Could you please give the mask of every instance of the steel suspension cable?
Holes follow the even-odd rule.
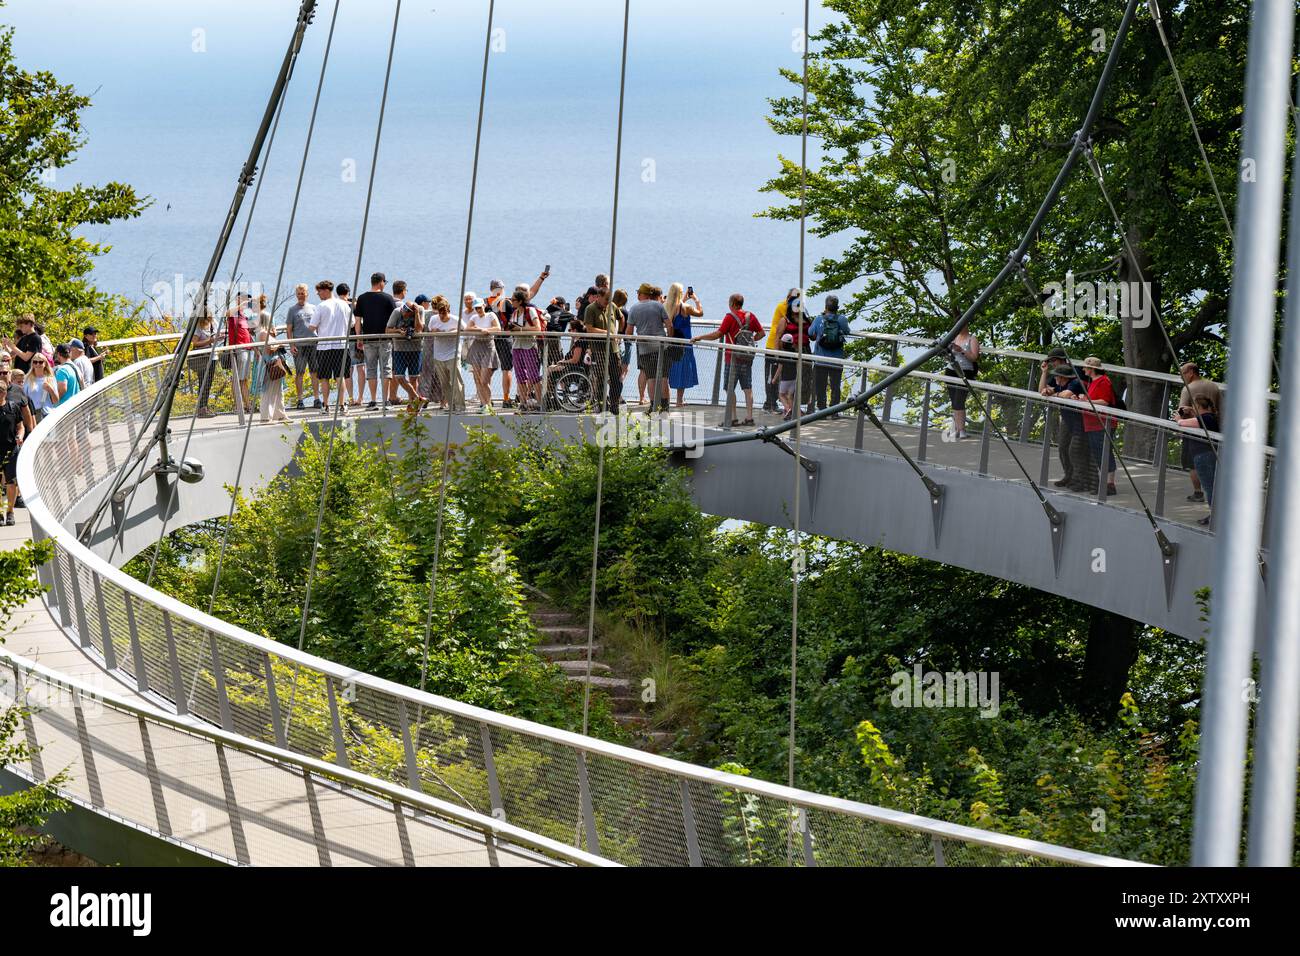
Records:
[[[803,10],[802,61],[802,103],[799,247],[798,271],[800,304],[799,326],[796,330],[797,353],[794,404],[795,413],[793,470],[793,540],[791,593],[790,678],[788,710],[787,769],[787,786],[795,788],[799,584],[803,561],[800,521],[803,486],[806,482],[801,446],[803,408],[804,340],[802,325],[807,319],[809,307],[805,288],[806,246],[808,135],[808,81],[810,33],[810,1],[804,0]],[[787,865],[792,864],[793,852],[794,826],[787,825]],[[810,825],[806,818],[801,823],[806,827]]]
[[[453,306],[456,318],[455,351],[459,357],[464,308],[465,289],[468,283],[468,269],[473,227],[485,105],[495,7],[495,0],[490,0],[485,39],[469,199],[459,295]],[[446,396],[448,406],[442,456],[435,538],[421,660],[419,690],[424,691],[426,685],[428,664],[431,645],[433,617],[440,558],[449,467],[453,410],[456,404],[454,388],[449,374],[447,389],[451,394]],[[417,709],[416,729],[417,735],[421,716]],[[459,370],[453,367],[452,375],[459,376]]]
[[[340,4],[340,0],[335,0],[333,11],[309,121],[306,140],[303,151],[272,299],[272,314],[279,299],[307,165],[332,46]],[[242,483],[242,478],[253,421],[250,408],[248,415],[236,476],[232,491],[230,508],[227,515],[207,610],[212,614],[222,575],[233,517]],[[286,333],[292,339],[292,327]],[[274,335],[274,321],[270,332]]]
[[[1233,227],[1219,188],[1216,177],[1207,154],[1191,104],[1187,94],[1172,50],[1165,31],[1162,17],[1157,0],[1147,0],[1149,9],[1163,47],[1166,53],[1178,91],[1188,117],[1201,159],[1211,184],[1218,207],[1229,235],[1233,235]]]
[[[344,381],[341,377],[336,382],[336,401],[332,417],[322,479],[322,486],[314,530],[298,638],[298,649],[303,650],[315,575],[318,562],[321,531],[328,498],[330,472],[341,412],[343,405]],[[356,286],[359,282],[370,213],[395,48],[400,18],[402,0],[396,0],[394,17],[378,117],[359,243],[353,291],[356,296]],[[298,670],[295,666],[288,716],[285,723],[287,734],[296,694]],[[343,351],[345,358],[352,345],[352,329],[350,325],[343,337]],[[346,360],[340,369],[340,375],[345,374]]]
[[[283,96],[279,101],[264,154],[262,174],[258,179],[245,221],[239,245],[232,265],[230,282],[227,289],[225,311],[229,311],[231,298],[238,278],[240,265],[269,165],[285,102]],[[154,547],[145,581],[145,586],[151,586],[155,574],[162,541],[166,537],[169,517],[179,486],[178,480],[169,485],[165,504],[161,517],[158,540]],[[236,380],[238,373],[238,354],[231,351],[232,367],[232,390],[238,407],[242,407],[242,379]],[[188,453],[199,415],[198,403],[191,416],[181,454],[182,462]],[[209,382],[217,350],[216,336],[208,352],[204,376]],[[286,85],[291,82],[297,58],[296,54],[290,66]],[[132,491],[132,502],[139,488],[138,484]],[[114,552],[120,539],[115,536]],[[250,409],[244,408],[245,416],[249,415]],[[206,308],[206,301],[198,306]]]
[[[1017,246],[1008,256],[1005,264],[948,331],[935,344],[856,395],[804,418],[806,423],[822,420],[834,414],[857,408],[943,352],[985,307],[1028,254],[1028,250],[1083,152],[1085,142],[1097,120],[1139,0],[1128,0],[1105,64],[1082,124],[1072,137],[1070,150]],[[792,429],[793,422],[775,426],[765,427],[749,433],[714,436],[703,441],[704,447],[752,441],[772,442],[776,437]]]
[[[588,734],[592,670],[594,651],[594,629],[605,460],[605,442],[598,440],[596,493],[594,513],[591,573],[589,590],[582,729],[583,736]],[[615,271],[617,247],[621,159],[622,152],[630,17],[630,0],[625,0],[623,26],[618,109],[616,128],[616,150],[614,167],[609,276],[610,294],[615,288]],[[607,380],[612,372],[613,324],[608,306],[606,312],[606,352],[602,359],[605,369],[601,379],[602,388],[597,400],[603,405],[612,385]],[[658,400],[659,383],[657,379],[652,383],[657,393],[650,396],[652,412]],[[621,412],[616,403],[608,412],[616,416]],[[616,306],[613,315],[619,315]]]
[[[1088,163],[1123,244],[1127,256],[1140,281],[1145,286],[1148,282],[1135,250],[1129,238],[1129,234],[1107,190],[1101,167],[1089,143],[1086,149]],[[1175,367],[1181,369],[1181,360],[1168,331],[1158,304],[1148,294],[1147,299]],[[1196,415],[1198,421],[1217,463],[1218,453],[1201,416]]]

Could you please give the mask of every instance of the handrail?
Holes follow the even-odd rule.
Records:
[[[56,408],[25,444],[19,460],[19,476],[33,525],[66,554],[74,570],[80,565],[129,596],[195,628],[316,673],[398,701],[557,746],[573,754],[603,757],[622,765],[663,774],[685,786],[687,781],[764,798],[774,803],[902,829],[934,838],[946,838],[1020,855],[1076,865],[1126,865],[1130,862],[930,819],[716,771],[486,710],[359,672],[252,633],[186,605],[146,585],[93,554],[49,509],[36,477],[36,462],[42,455],[42,446],[63,419],[73,417],[94,398],[168,360],[161,356],[124,369],[77,395],[70,403]]]
[[[1080,402],[1042,395],[1036,391],[975,379],[966,382],[956,376],[915,370],[906,378],[980,391],[1019,401],[1029,401],[1083,414],[1091,414],[1091,409],[1082,407]],[[1205,440],[1206,430],[1181,426],[1168,419],[1100,405],[1104,410],[1099,417],[1161,430],[1181,437]],[[570,332],[483,330],[462,330],[460,337],[463,342],[467,336],[544,339],[581,339],[599,343],[606,343],[610,337],[600,332]],[[887,374],[896,371],[899,366],[804,353],[804,362],[839,366],[847,370]],[[321,341],[360,343],[375,341],[390,342],[400,337],[385,333],[379,334],[273,339],[273,346],[318,345]],[[750,354],[767,359],[788,360],[792,353],[759,346],[744,346],[717,341],[691,343],[691,347],[711,351],[725,350]],[[685,341],[674,337],[614,335],[616,341],[628,339],[681,347]],[[236,345],[217,345],[217,352],[261,349],[266,343],[253,342]],[[454,339],[456,332],[416,332],[416,339]],[[161,341],[178,338],[178,334],[169,333],[153,337],[139,337],[121,342]],[[210,348],[193,349],[191,354],[196,357],[207,355]],[[1207,433],[1214,442],[1222,440],[1221,433],[1212,431]],[[905,337],[881,335],[882,340],[901,340]],[[1274,446],[1265,446],[1266,454],[1275,455]],[[1102,366],[1129,374],[1123,367]],[[1182,381],[1176,376],[1167,376],[1172,380]],[[1034,358],[1034,353],[1021,353]],[[860,334],[875,337],[875,333]]]
[[[99,689],[0,647],[0,661],[17,670],[19,684],[24,674],[35,674],[55,687],[73,691],[80,697],[161,726],[216,743],[341,784],[353,790],[365,792],[407,805],[436,817],[450,820],[480,832],[585,866],[616,867],[617,863],[480,813],[434,798],[423,792],[394,785],[386,781],[292,751],[269,745],[248,737],[231,733],[194,719],[186,719]],[[0,669],[0,684],[8,680]],[[16,687],[16,694],[24,694],[22,687]]]

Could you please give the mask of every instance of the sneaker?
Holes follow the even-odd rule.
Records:
[[[304,408],[304,404],[302,400],[297,400],[293,407],[296,410],[301,410]]]
[[[1057,480],[1052,483],[1054,486],[1063,488],[1071,486],[1071,480],[1068,478],[1064,478]]]
[[[15,503],[15,508],[25,509],[25,503],[21,495],[16,498]]]
[[[323,407],[322,401],[318,398],[314,400],[312,408],[319,409]]]
[[[1116,486],[1113,484],[1108,484],[1106,491],[1106,495],[1109,496],[1117,495],[1118,494]]]
[[[1209,526],[1211,520],[1211,516],[1206,516],[1197,520],[1197,524],[1201,526]]]
[[[3,523],[7,526],[16,526],[16,518],[14,512],[9,511]]]
[[[377,402],[373,401],[368,402],[366,406],[367,409],[377,409]]]
[[[1200,502],[1204,501],[1204,495],[1203,491],[1197,491],[1187,496],[1186,500],[1190,502]]]

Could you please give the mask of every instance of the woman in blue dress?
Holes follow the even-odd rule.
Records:
[[[669,387],[676,390],[676,407],[684,407],[684,390],[697,386],[699,382],[695,356],[690,341],[692,337],[691,318],[703,317],[703,310],[694,291],[687,297],[681,283],[673,283],[670,287],[665,305],[667,313],[672,319],[674,338],[683,339],[681,355],[670,366],[668,375]]]

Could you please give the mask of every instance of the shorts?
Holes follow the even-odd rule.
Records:
[[[392,354],[392,371],[394,376],[418,376],[421,371],[421,354],[417,351],[402,351],[394,350]]]
[[[631,340],[624,340],[621,351],[620,361],[623,366],[630,366],[632,351],[633,346]]]
[[[513,367],[516,374],[517,381],[522,384],[530,384],[540,380],[540,375],[538,354],[535,348],[514,349],[512,359]]]
[[[393,350],[392,343],[384,342],[365,342],[363,346],[364,362],[367,377],[371,379],[380,378],[387,378],[391,376]]]
[[[6,483],[14,484],[17,480],[16,470],[18,454],[18,450],[16,446],[10,446],[6,451],[4,447],[0,447],[0,463],[2,463],[4,479]]]
[[[796,381],[792,379],[783,379],[780,381],[779,392],[780,396],[785,397],[791,396],[795,393],[796,387]]]
[[[317,351],[317,346],[313,345],[297,345],[297,353],[294,357],[294,363],[295,371],[305,371],[314,373],[315,369],[315,359]]]
[[[513,367],[513,348],[509,339],[503,336],[495,339],[494,343],[496,347],[499,363],[502,370],[506,372],[512,371]]]
[[[232,373],[237,375],[239,379],[247,378],[250,372],[252,355],[251,350],[245,348],[234,351],[227,352],[231,359],[231,367]]]
[[[947,391],[952,410],[957,411],[965,411],[969,389],[961,386],[947,385]],[[966,371],[965,376],[965,381],[974,381],[977,377],[977,373],[973,371]],[[949,374],[961,374],[949,371]]]
[[[653,379],[660,377],[659,368],[659,349],[651,350],[638,350],[638,364],[639,370],[645,373],[648,378]]]
[[[726,380],[730,388],[730,383],[737,382],[743,390],[752,390],[752,373],[753,361],[745,362],[726,362]]]
[[[346,376],[345,367],[346,349],[338,348],[334,349],[318,349],[315,362],[315,371],[318,378],[329,380],[338,379]]]

